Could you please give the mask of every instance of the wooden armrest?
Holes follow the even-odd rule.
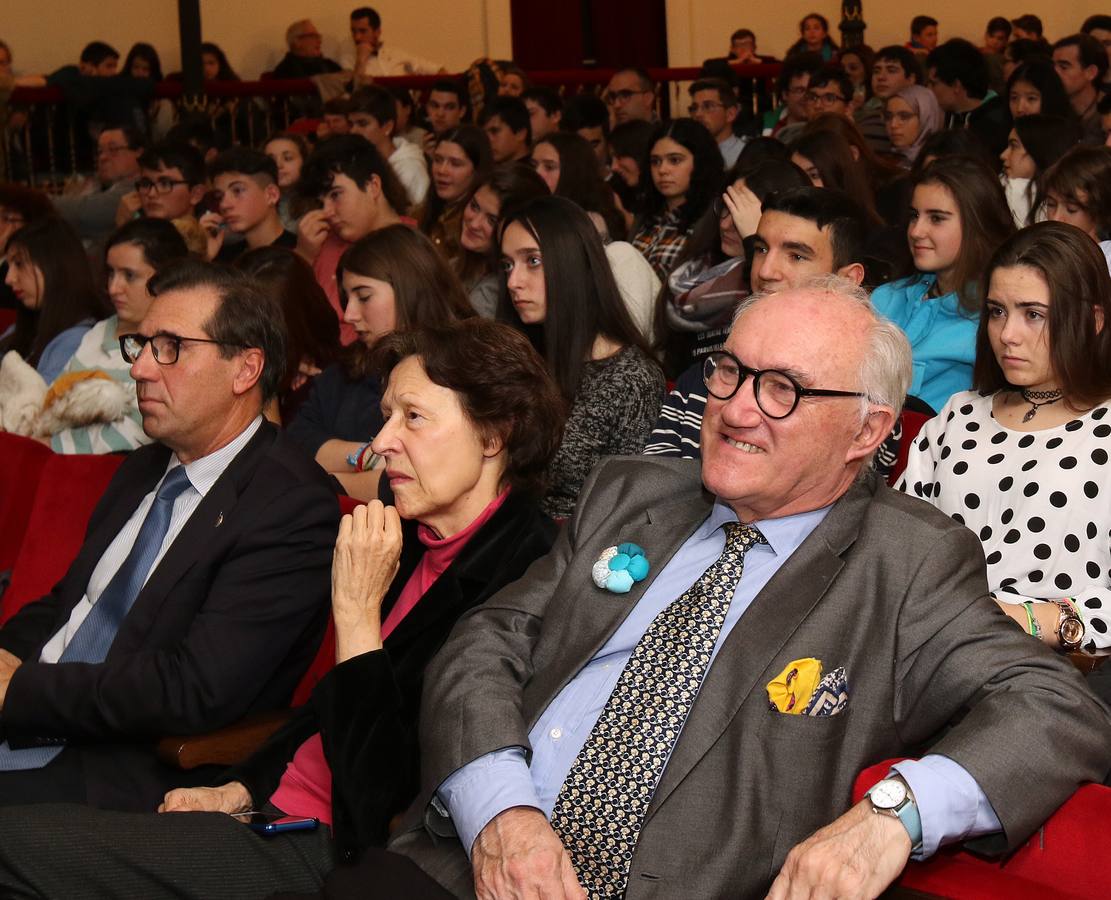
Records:
[[[195,735],[165,737],[158,742],[156,752],[158,759],[165,764],[183,770],[190,770],[203,765],[232,766],[244,761],[290,718],[292,711],[287,709],[249,716],[239,722],[213,732]]]
[[[1095,655],[1079,652],[1072,652],[1066,655],[1072,664],[1083,674],[1087,676],[1102,666],[1107,657],[1106,655]]]

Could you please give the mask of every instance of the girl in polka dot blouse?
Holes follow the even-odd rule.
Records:
[[[1083,622],[1082,650],[1111,649],[1111,331],[1102,326],[1111,319],[1111,278],[1098,247],[1076,227],[1046,221],[1023,230],[1000,246],[987,267],[988,293],[978,329],[974,384],[979,390],[957,393],[920,433],[898,488],[928,501],[978,534],[984,546],[990,590],[1005,613],[1051,646],[1061,648],[1058,625],[1074,610]]]

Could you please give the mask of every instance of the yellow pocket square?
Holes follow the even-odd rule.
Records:
[[[802,658],[790,662],[779,675],[767,684],[767,693],[772,704],[780,713],[791,714],[802,714],[822,677],[822,662],[814,658]]]

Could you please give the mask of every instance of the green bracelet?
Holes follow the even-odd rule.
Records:
[[[1033,605],[1031,601],[1026,601],[1022,604],[1026,612],[1028,621],[1028,629],[1030,635],[1040,640],[1041,638],[1041,629],[1033,613]]]

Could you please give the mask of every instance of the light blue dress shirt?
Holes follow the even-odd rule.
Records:
[[[696,578],[719,558],[725,547],[724,524],[737,521],[734,511],[718,501],[708,517],[672,557],[608,641],[551,702],[528,734],[534,756],[528,764],[524,747],[509,747],[489,753],[460,768],[440,785],[436,800],[451,816],[464,849],[469,853],[475,838],[493,817],[511,807],[535,807],[549,817],[559,792],[577,756],[590,733],[633,650],[656,616],[691,586]],[[897,767],[917,798],[923,826],[922,857],[933,853],[941,842],[999,830],[1001,826],[977,783],[961,766],[942,756],[929,756],[920,761],[899,763]],[[768,541],[747,551],[743,572],[715,645],[711,665],[727,636],[760,591],[828,513],[830,506],[814,511],[754,523]]]

